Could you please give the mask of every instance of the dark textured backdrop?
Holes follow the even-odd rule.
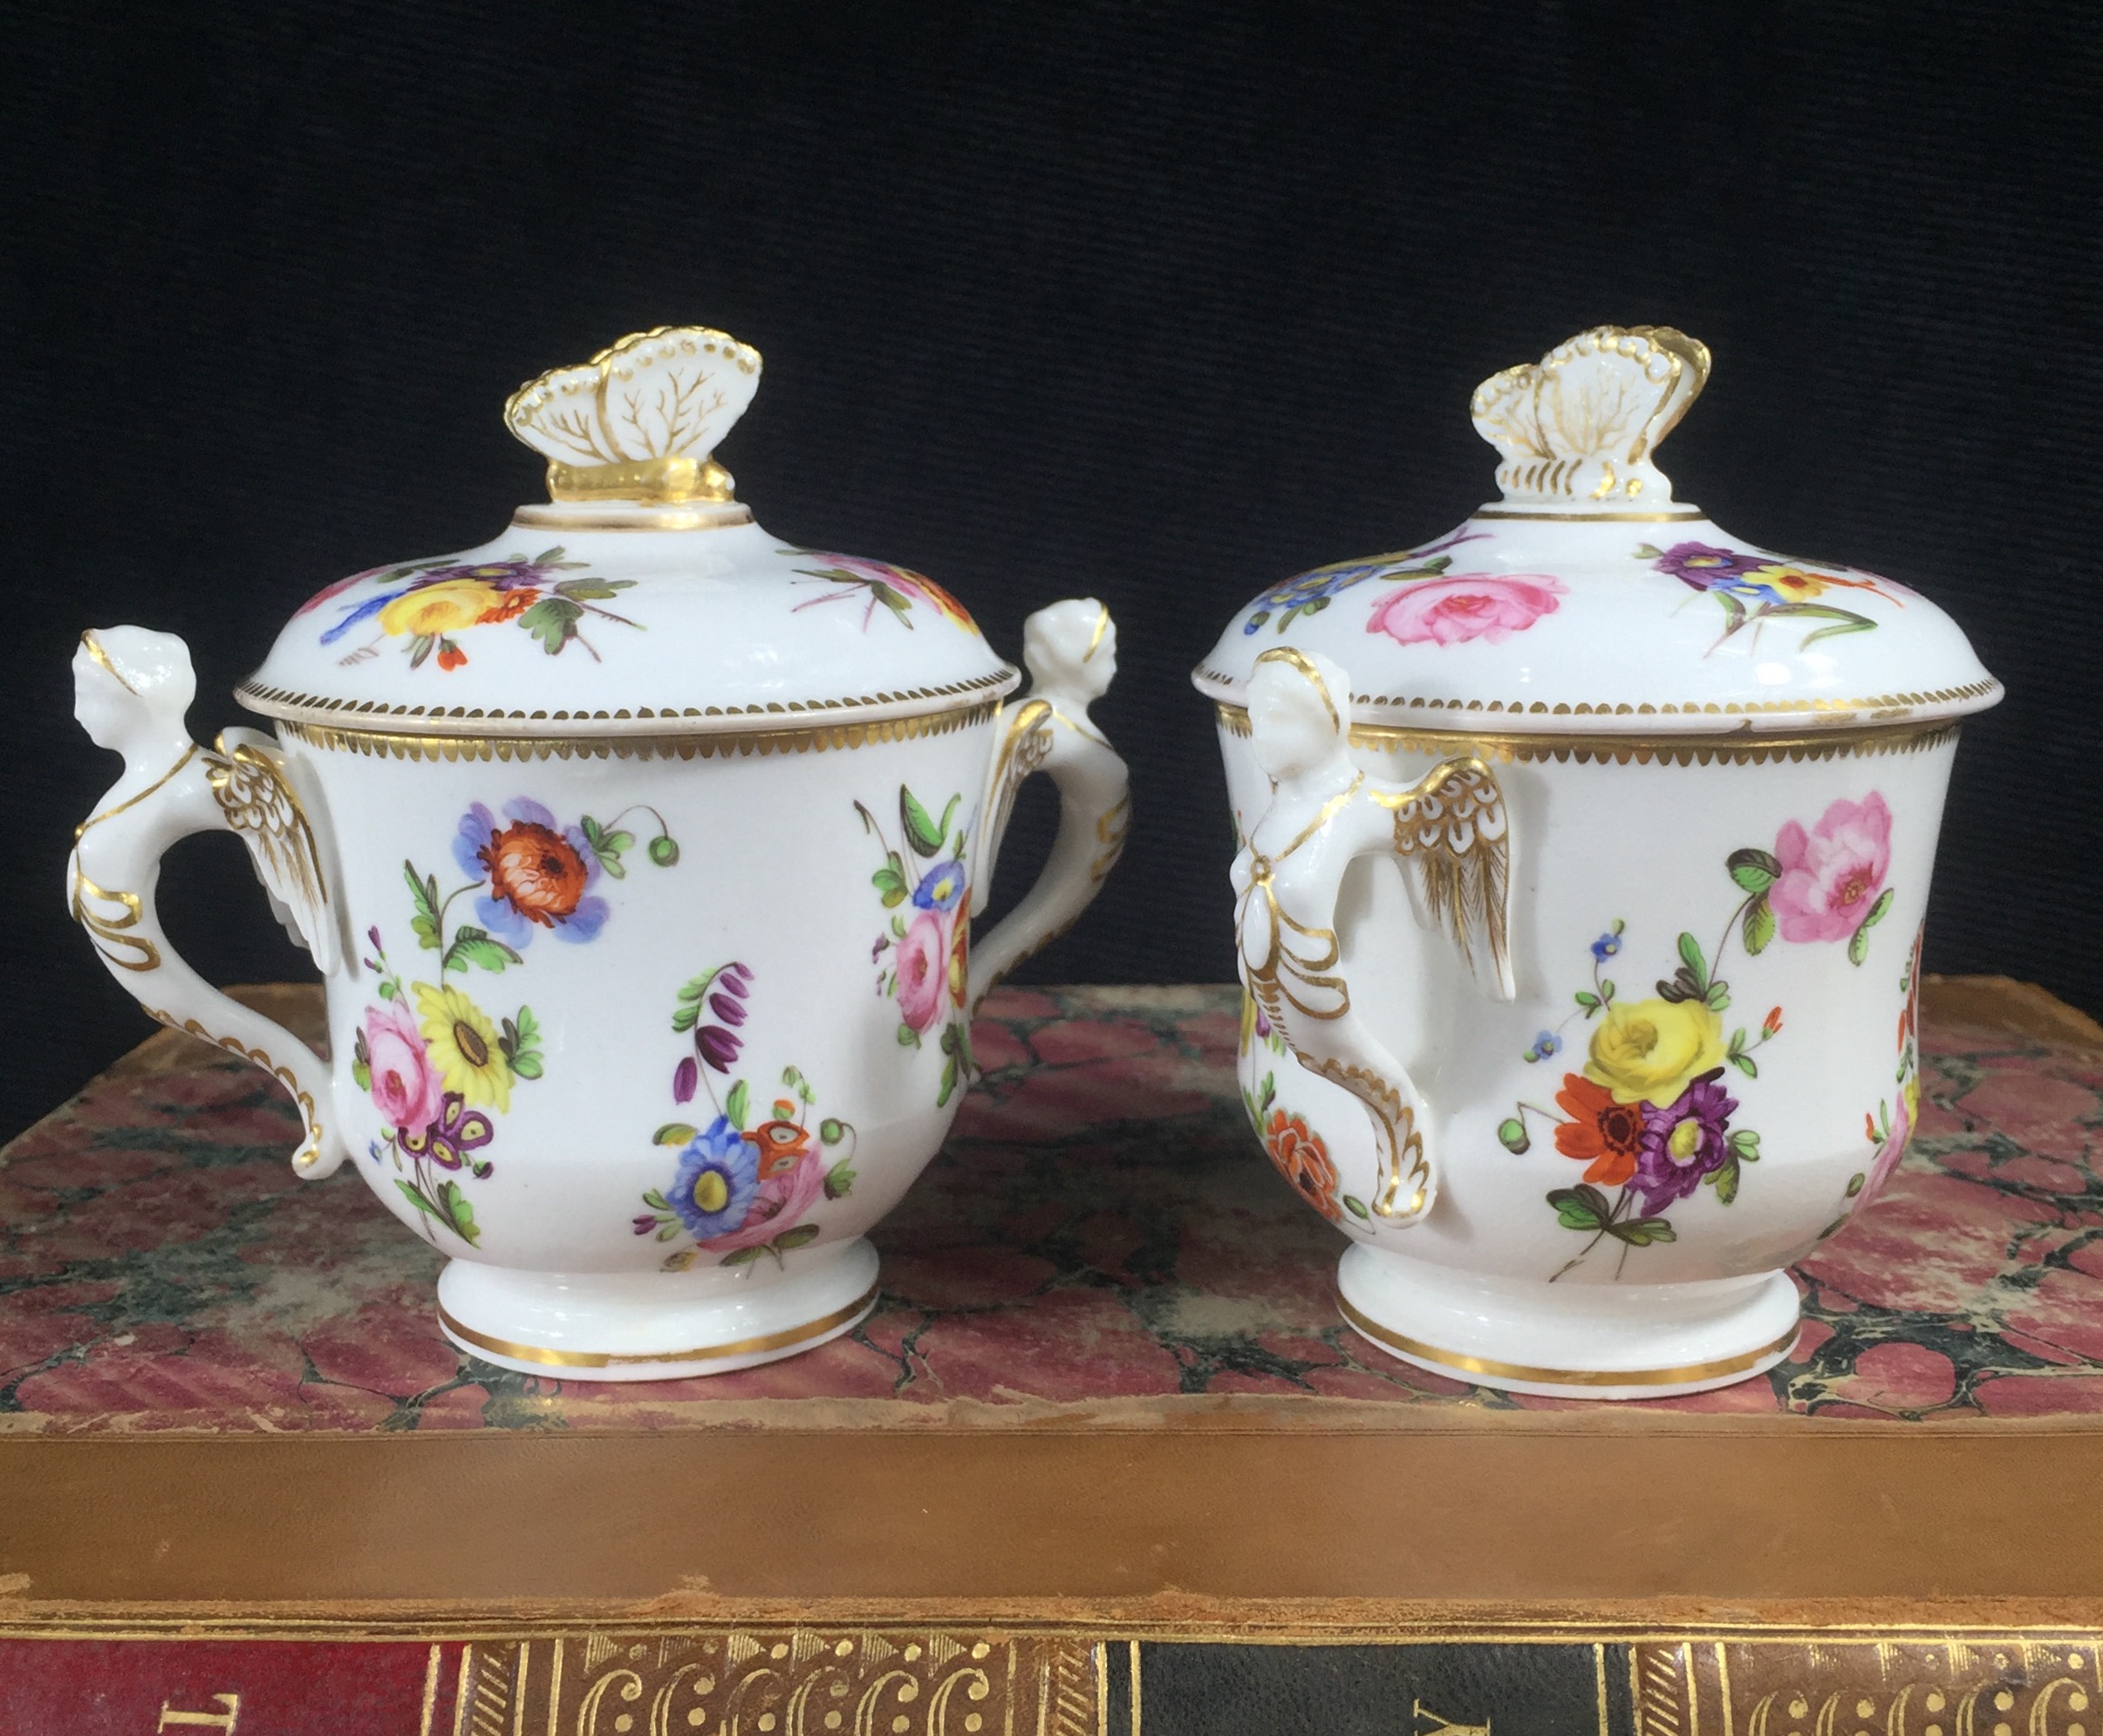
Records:
[[[537,463],[500,427],[500,402],[519,379],[655,322],[720,324],[765,352],[763,394],[723,454],[765,523],[782,536],[898,560],[952,584],[1011,656],[1028,609],[1073,591],[1102,594],[1122,621],[1124,675],[1100,714],[1134,761],[1138,810],[1126,863],[1087,922],[1034,967],[1041,978],[1123,981],[1227,975],[1226,832],[1208,719],[1185,673],[1253,589],[1296,569],[1437,534],[1491,492],[1492,459],[1465,413],[1473,384],[1596,321],[1676,323],[1714,347],[1714,383],[1666,455],[1679,489],[1749,538],[1890,571],[1949,606],[2013,695],[1966,735],[1929,935],[1933,967],[2014,972],[2099,1011],[2096,631],[2100,24],[2094,6],[1608,6],[693,4],[613,11],[510,3],[127,7],[0,6],[6,154],[0,167],[0,473],[6,480],[6,1059],[0,1134],[22,1124],[147,1029],[65,920],[58,894],[69,828],[115,769],[70,723],[66,658],[82,625],[133,620],[181,632],[195,649],[207,736],[293,604],[340,572],[480,541],[539,488]],[[164,905],[199,966],[228,980],[296,973],[229,838],[179,850]]]

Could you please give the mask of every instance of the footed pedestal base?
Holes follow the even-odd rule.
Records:
[[[1339,1261],[1337,1302],[1346,1322],[1380,1348],[1421,1368],[1483,1385],[1527,1394],[1591,1398],[1664,1398],[1705,1391],[1755,1377],[1786,1357],[1796,1340],[1799,1320],[1798,1291],[1785,1272],[1670,1285],[1582,1285],[1492,1278],[1430,1264],[1355,1244]]]
[[[454,1260],[442,1273],[438,1288],[440,1322],[447,1337],[458,1346],[502,1368],[567,1380],[641,1381],[728,1372],[781,1359],[816,1347],[851,1329],[873,1309],[877,1296],[877,1255],[864,1238],[789,1254],[778,1268],[770,1259],[734,1268],[646,1274],[541,1274]]]

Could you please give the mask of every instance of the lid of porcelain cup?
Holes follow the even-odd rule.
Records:
[[[1430,728],[1565,734],[1788,731],[1931,719],[1985,708],[2002,694],[1949,616],[1907,586],[1859,568],[1774,554],[1728,533],[1674,494],[1655,451],[1702,390],[1711,364],[1706,346],[1671,328],[1601,326],[1568,340],[1540,361],[1498,372],[1476,390],[1471,407],[1476,429],[1498,449],[1501,496],[1449,534],[1410,549],[1325,566],[1276,584],[1240,612],[1193,677],[1202,693],[1239,705],[1257,656],[1280,645],[1327,653],[1351,673],[1355,720]]]
[[[965,708],[1007,694],[1020,676],[988,646],[966,610],[932,579],[883,562],[790,544],[758,526],[712,454],[753,400],[761,371],[759,352],[718,331],[667,326],[623,338],[584,366],[557,369],[522,386],[504,407],[510,431],[547,460],[550,502],[521,507],[502,535],[467,550],[389,564],[338,580],[303,605],[237,696],[251,710],[295,721],[435,736],[707,734],[817,723],[850,725]]]

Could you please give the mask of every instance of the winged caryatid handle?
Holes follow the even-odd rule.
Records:
[[[1349,680],[1332,660],[1285,646],[1260,657],[1247,688],[1253,752],[1273,786],[1273,797],[1233,863],[1239,969],[1244,986],[1305,1069],[1358,1097],[1373,1123],[1380,1171],[1369,1206],[1371,1230],[1420,1222],[1434,1206],[1439,1180],[1425,1097],[1355,1010],[1336,926],[1336,906],[1346,870],[1361,856],[1391,855],[1417,874],[1427,913],[1444,924],[1499,1000],[1513,995],[1508,940],[1509,863],[1506,815],[1501,790],[1489,767],[1472,756],[1446,759],[1411,786],[1391,784],[1359,771],[1349,754]]]
[[[1003,707],[982,808],[985,827],[971,908],[975,916],[986,908],[995,861],[1022,782],[1034,771],[1046,771],[1061,794],[1061,823],[1050,852],[1035,885],[971,953],[967,1002],[971,1011],[1010,970],[1070,926],[1096,896],[1123,851],[1130,817],[1129,769],[1089,718],[1088,707],[1106,691],[1116,675],[1116,634],[1107,608],[1093,598],[1058,602],[1030,616],[1025,624],[1024,660],[1033,680],[1029,695]]]
[[[346,953],[338,908],[329,893],[322,838],[272,742],[252,730],[229,729],[211,751],[191,742],[183,721],[196,687],[190,656],[181,639],[134,626],[86,632],[74,661],[77,717],[93,741],[124,755],[125,771],[78,830],[67,871],[68,906],[113,975],[160,1022],[203,1038],[264,1069],[292,1094],[305,1131],[293,1161],[303,1176],[327,1175],[346,1154],[331,1106],[328,1066],[292,1033],[211,987],[176,954],[159,921],[154,901],[160,858],[174,842],[202,830],[231,830],[242,838],[280,915],[326,975],[341,967]]]

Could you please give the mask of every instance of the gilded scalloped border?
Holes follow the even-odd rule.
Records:
[[[583,737],[437,735],[374,730],[283,719],[279,724],[283,736],[320,749],[410,760],[444,761],[729,758],[828,750],[844,751],[868,745],[951,734],[992,718],[1000,707],[997,699],[968,707],[894,719],[820,725],[792,729],[725,731],[709,734],[613,735]]]
[[[2002,685],[1991,678],[1953,688],[1836,700],[1786,700],[1747,703],[1692,702],[1669,703],[1507,701],[1353,694],[1353,705],[1505,714],[1510,716],[1758,716],[1762,715],[1867,714],[1871,717],[1899,714],[1927,706],[1942,706],[1998,696]],[[1200,664],[1193,678],[1232,688],[1238,680]]]
[[[1603,763],[1742,764],[1782,760],[1799,762],[1926,751],[1957,737],[1962,720],[1943,718],[1908,724],[1823,729],[1810,735],[1690,734],[1670,735],[1535,734],[1416,729],[1400,726],[1355,723],[1349,727],[1352,745],[1444,756],[1463,750],[1498,762]],[[1229,734],[1245,739],[1251,734],[1246,708],[1216,701],[1219,726]]]
[[[677,729],[720,727],[719,721],[818,715],[833,711],[973,697],[993,689],[1005,690],[1020,680],[1021,672],[1005,664],[999,672],[956,684],[814,701],[769,702],[764,706],[601,709],[591,712],[496,710],[461,707],[388,707],[377,701],[322,698],[244,682],[235,690],[235,698],[244,706],[269,716],[283,718],[293,710],[376,722],[401,719],[431,723],[543,724],[629,722],[654,722]]]

